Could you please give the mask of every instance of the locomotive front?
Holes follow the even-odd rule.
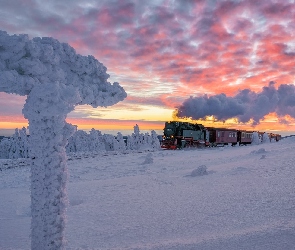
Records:
[[[177,148],[176,135],[177,126],[176,122],[165,122],[164,133],[161,147],[163,148],[170,149],[175,149]]]
[[[203,125],[199,124],[195,124],[187,122],[183,122],[171,121],[172,122],[167,122],[165,123],[163,139],[161,147],[167,149],[174,149],[188,147],[194,147],[205,146],[205,130]]]

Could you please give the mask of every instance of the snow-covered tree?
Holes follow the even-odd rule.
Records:
[[[252,139],[252,143],[253,145],[257,145],[261,143],[261,138],[260,140],[258,132],[253,132]]]
[[[28,158],[29,156],[29,147],[27,131],[25,127],[24,127],[19,131],[20,139],[20,145],[21,157],[24,158]]]
[[[96,130],[92,128],[89,134],[89,150],[95,152],[105,150],[105,146],[103,140],[103,136],[101,132],[102,131]]]
[[[126,149],[129,150],[134,150],[135,149],[134,140],[133,142],[133,137],[130,135],[127,136]]]
[[[151,132],[151,141],[150,145],[151,143],[151,148],[154,149],[159,150],[160,148],[160,142],[156,133],[153,129]]]
[[[19,135],[19,131],[16,127],[15,132],[10,138],[10,144],[9,155],[9,159],[16,159],[21,158],[20,153],[20,145],[19,140],[20,142]]]
[[[128,136],[127,143],[127,148],[130,150],[139,150],[141,146],[143,143],[143,139],[144,135],[140,133],[139,126],[136,124],[134,127],[134,134],[133,132],[131,136]]]
[[[114,151],[114,144],[117,143],[117,142],[114,136],[110,134],[104,134],[103,136],[103,140],[105,145],[105,149],[108,151]]]
[[[86,132],[82,130],[78,130],[74,135],[75,140],[76,152],[86,152],[90,151],[89,148],[89,137],[87,133]]]
[[[263,133],[262,138],[262,143],[270,143],[270,139],[268,134],[267,133]]]
[[[144,133],[140,133],[139,126],[136,124],[134,127],[134,133],[130,134],[132,135],[127,136],[127,143],[126,148],[129,150],[145,150],[154,149],[152,150],[158,149],[156,150],[160,149],[160,143],[156,133],[153,129],[150,136],[149,133],[142,134]]]
[[[10,153],[11,142],[9,138],[3,138],[0,142],[0,159],[8,159],[10,154],[9,151]]]
[[[28,35],[9,35],[4,31],[0,31],[0,91],[10,93],[27,96],[23,111],[24,117],[29,120],[30,140],[30,155],[32,159],[31,174],[31,213],[32,217],[31,226],[31,248],[35,250],[61,249],[65,247],[64,231],[65,225],[65,210],[67,202],[66,188],[67,174],[67,166],[65,148],[68,139],[76,129],[65,121],[67,114],[73,110],[76,105],[88,104],[93,107],[104,106],[110,106],[124,99],[126,94],[123,88],[117,83],[110,84],[107,80],[109,76],[106,72],[106,68],[92,56],[83,56],[76,54],[75,50],[67,44],[48,37],[29,39]]]
[[[118,141],[116,148],[117,146],[116,150],[121,151],[125,151],[126,149],[126,144],[124,140],[123,136],[121,132],[118,132],[116,137],[117,143]]]

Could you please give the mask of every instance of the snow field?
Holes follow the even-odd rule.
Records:
[[[240,249],[293,249],[295,242],[295,226],[294,167],[295,157],[293,153],[295,149],[294,137],[275,143],[236,147],[212,148],[200,150],[153,151],[129,152],[103,152],[96,154],[86,154],[68,161],[69,175],[68,189],[69,201],[67,212],[67,225],[66,229],[67,249],[203,249],[233,250]],[[29,166],[1,170],[0,181],[0,212],[2,216],[0,226],[0,246],[4,249],[30,249],[30,217]],[[192,173],[202,165],[206,166],[207,175],[192,175]]]

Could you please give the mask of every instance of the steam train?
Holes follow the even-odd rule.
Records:
[[[161,144],[161,147],[165,149],[173,149],[189,147],[212,147],[228,145],[246,145],[252,143],[253,131],[240,130],[224,128],[205,127],[201,124],[197,124],[186,122],[170,121],[172,122],[165,122],[164,133]],[[277,141],[281,139],[281,136],[277,134],[268,134],[269,140],[275,140]],[[258,132],[258,135],[262,140],[263,132]]]

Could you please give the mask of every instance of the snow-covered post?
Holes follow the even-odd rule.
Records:
[[[32,159],[31,174],[31,212],[32,216],[31,227],[31,248],[35,250],[64,249],[65,245],[64,235],[65,219],[65,209],[67,202],[66,190],[67,170],[65,147],[68,139],[75,131],[75,127],[65,122],[66,115],[73,110],[76,105],[88,104],[93,107],[104,106],[110,106],[122,100],[127,96],[123,88],[117,83],[110,84],[107,80],[109,76],[106,72],[106,68],[92,56],[82,56],[77,54],[73,48],[52,38],[35,38],[31,40],[27,35],[8,35],[5,31],[0,31],[0,91],[28,96],[22,112],[29,121],[30,139],[30,155]]]

